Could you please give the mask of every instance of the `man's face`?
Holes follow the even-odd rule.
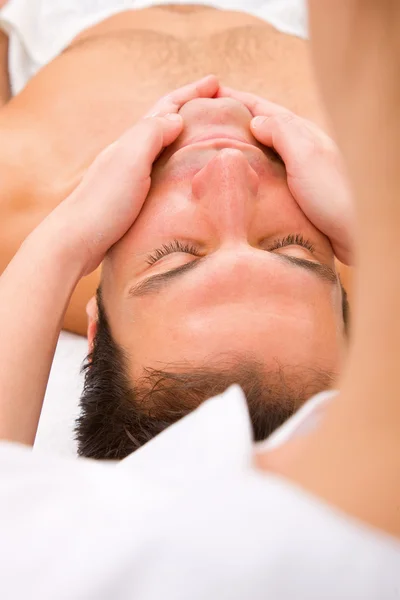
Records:
[[[277,364],[320,367],[333,372],[338,371],[343,344],[342,296],[335,270],[334,256],[328,239],[314,227],[302,212],[288,189],[285,167],[270,149],[261,146],[250,133],[251,114],[243,105],[231,99],[199,99],[188,103],[179,111],[184,120],[184,130],[175,143],[162,154],[153,167],[151,190],[139,217],[129,231],[110,251],[104,263],[102,287],[104,304],[115,341],[125,350],[130,358],[130,374],[134,379],[141,375],[145,366],[158,369],[200,366],[230,355],[251,357],[263,362],[267,368]]]

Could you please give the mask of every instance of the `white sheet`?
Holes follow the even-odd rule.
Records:
[[[238,386],[233,386],[223,394],[205,403],[132,455],[119,462],[72,460],[37,454],[15,444],[0,443],[0,600],[330,600],[399,600],[400,580],[400,545],[398,540],[354,520],[288,481],[273,474],[255,470],[252,459],[253,447],[246,401]]]
[[[73,434],[74,422],[78,414],[79,397],[83,386],[83,377],[80,373],[80,368],[87,352],[87,339],[63,331],[60,336],[51,372],[34,448],[53,455],[68,457],[76,457],[76,445]]]

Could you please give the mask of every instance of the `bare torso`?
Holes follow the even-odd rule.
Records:
[[[228,12],[200,6],[184,7],[169,6],[121,13],[81,33],[65,51],[32,79],[23,91],[0,110],[0,177],[1,185],[0,216],[3,238],[0,259],[0,269],[4,268],[21,241],[48,213],[74,189],[84,171],[97,154],[133,123],[161,96],[173,89],[210,73],[216,74],[224,84],[254,93],[279,103],[324,127],[323,113],[319,104],[309,59],[307,43],[297,38],[283,34],[256,18],[239,12]],[[67,328],[80,333],[85,331],[85,305],[97,285],[98,273],[82,281],[72,300],[65,323]]]

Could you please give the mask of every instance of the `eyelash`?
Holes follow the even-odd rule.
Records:
[[[166,255],[177,252],[186,253],[196,256],[200,256],[198,248],[192,244],[180,242],[179,240],[174,240],[171,242],[163,245],[147,257],[147,262],[149,265],[153,265]],[[310,252],[314,253],[314,246],[310,240],[304,238],[302,234],[290,234],[282,238],[276,239],[273,243],[272,247],[267,248],[269,252],[289,245],[298,245],[307,248]]]
[[[274,240],[273,247],[268,249],[269,251],[286,246],[293,245],[298,245],[307,248],[310,252],[314,253],[315,247],[309,239],[305,239],[302,234],[290,234],[285,237],[280,239]]]
[[[192,255],[199,256],[198,249],[194,245],[186,243],[181,242],[177,240],[173,240],[173,241],[167,244],[163,244],[160,248],[156,249],[153,253],[148,256],[147,261],[148,265],[152,265],[158,261],[165,256],[172,253],[179,252],[187,253]]]

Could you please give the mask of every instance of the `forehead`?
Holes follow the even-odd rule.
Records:
[[[111,328],[117,342],[133,357],[132,368],[148,366],[155,368],[172,361],[200,361],[224,351],[253,352],[266,362],[276,360],[305,362],[323,360],[327,363],[336,355],[341,337],[341,303],[340,288],[317,280],[312,274],[276,261],[276,256],[261,252],[250,261],[246,252],[236,254],[229,251],[216,253],[214,257],[181,279],[174,282],[161,292],[133,300],[117,294],[115,288],[105,282],[105,300]]]
[[[341,338],[338,314],[326,298],[311,297],[308,301],[299,302],[296,298],[272,297],[267,299],[261,295],[253,296],[236,292],[231,297],[223,292],[224,284],[218,292],[219,296],[215,297],[200,290],[189,298],[183,291],[176,295],[173,302],[164,301],[160,295],[156,298],[148,299],[123,313],[120,309],[117,314],[111,307],[110,322],[114,337],[132,359],[130,363],[134,376],[139,375],[144,367],[163,368],[166,364],[185,362],[200,364],[205,361],[213,361],[222,353],[253,355],[267,366],[276,366],[276,361],[285,364],[321,364],[335,370]]]

